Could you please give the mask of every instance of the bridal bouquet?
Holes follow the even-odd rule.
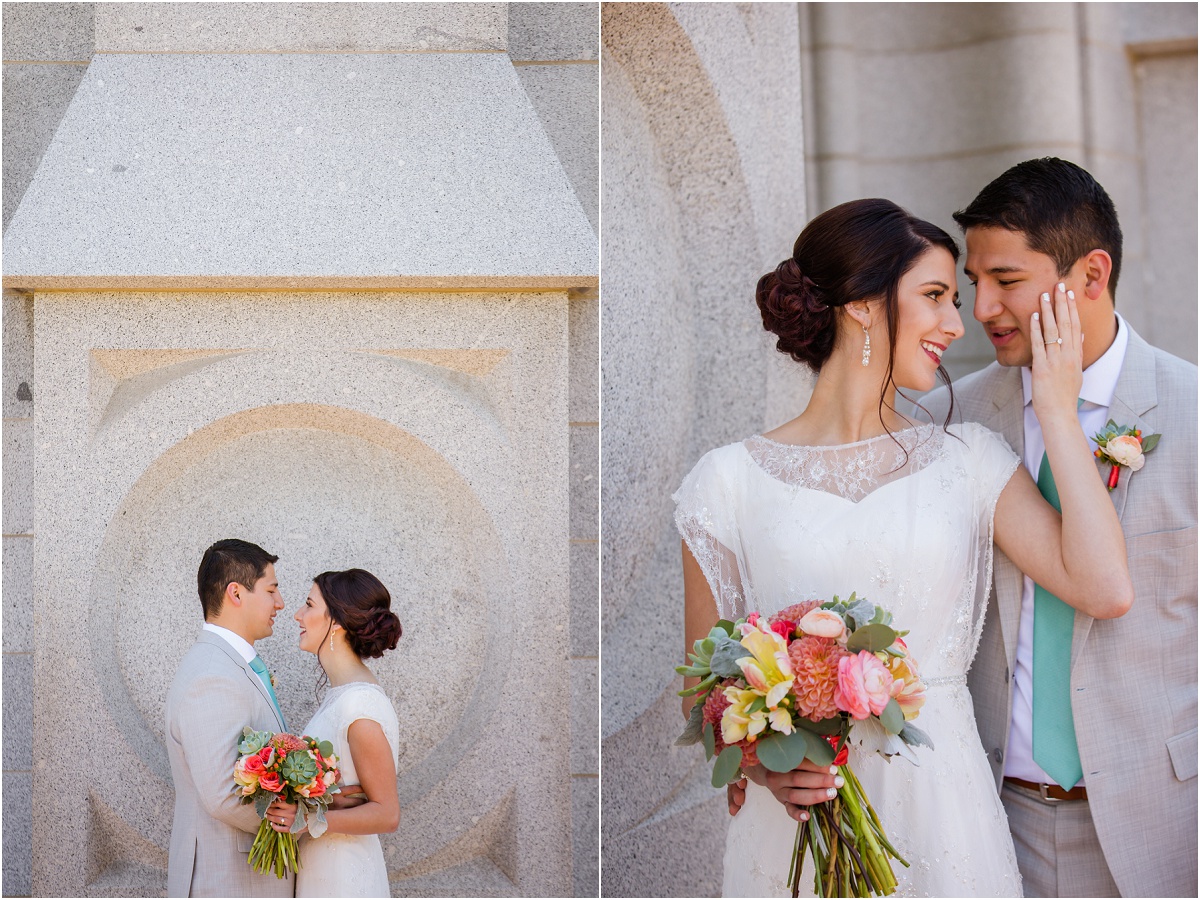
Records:
[[[298,737],[287,733],[257,732],[246,726],[238,745],[239,756],[233,771],[234,789],[243,804],[254,803],[257,813],[262,819],[249,856],[249,862],[259,874],[273,871],[279,879],[300,868],[295,834],[307,826],[312,837],[319,837],[327,828],[325,813],[340,776],[332,744],[308,736]],[[265,818],[267,808],[277,798],[297,805],[297,813],[289,834],[276,832]]]
[[[806,758],[819,765],[837,765],[845,783],[833,800],[810,807],[810,820],[799,824],[789,877],[793,896],[797,896],[805,853],[813,856],[816,895],[821,897],[889,895],[897,886],[889,858],[909,866],[891,844],[847,761],[850,737],[865,749],[913,758],[909,746],[933,744],[912,722],[925,702],[925,687],[901,637],[908,632],[893,629],[891,614],[853,593],[847,601],[809,601],[791,606],[765,619],[756,613],[735,622],[720,620],[707,637],[694,643],[690,664],[675,671],[702,680],[679,694],[698,696],[687,725],[675,744],[703,743],[707,758],[714,761],[712,784],[720,788],[740,777],[741,767],[760,764],[775,772],[791,772]]]

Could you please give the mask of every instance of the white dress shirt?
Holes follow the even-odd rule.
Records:
[[[1032,690],[1034,581],[1024,576],[1013,686],[1012,718],[1004,769],[1005,775],[1036,783],[1055,783],[1032,758]],[[1078,411],[1078,418],[1093,450],[1098,446],[1091,437],[1104,429],[1109,417],[1109,409],[1121,371],[1128,342],[1129,328],[1117,314],[1117,334],[1109,349],[1084,372],[1080,396],[1084,401]],[[1021,368],[1024,403],[1024,464],[1036,482],[1045,448],[1041,428],[1032,406],[1031,369]]]
[[[248,665],[257,655],[252,645],[243,638],[232,631],[221,626],[207,622],[203,625],[203,630],[212,632],[227,641],[243,658]]]

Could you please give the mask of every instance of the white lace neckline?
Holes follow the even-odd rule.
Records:
[[[819,446],[786,444],[758,435],[747,439],[741,444],[754,464],[768,476],[791,487],[821,491],[856,503],[886,484],[920,472],[941,457],[945,435],[929,423],[847,444]]]
[[[860,446],[886,438],[895,438],[903,444],[906,436],[910,436],[914,432],[920,432],[924,430],[930,430],[934,427],[932,423],[918,423],[907,428],[892,432],[886,432],[876,436],[842,444],[820,445],[797,444],[779,441],[769,438],[762,434],[753,435],[749,440],[759,440],[781,448],[809,451],[832,451]],[[922,441],[925,437],[918,434]]]

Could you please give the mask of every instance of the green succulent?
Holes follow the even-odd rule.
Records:
[[[308,751],[292,751],[286,757],[281,768],[281,774],[288,783],[297,786],[302,786],[311,782],[317,773],[317,765],[314,759],[310,756]]]
[[[254,731],[249,726],[243,727],[242,738],[238,745],[238,751],[240,755],[245,755],[257,752],[267,745],[273,734],[268,731]]]

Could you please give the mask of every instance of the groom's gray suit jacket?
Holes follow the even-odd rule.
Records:
[[[1076,611],[1071,652],[1071,693],[1074,722],[1092,816],[1109,869],[1123,896],[1196,897],[1197,885],[1197,367],[1150,346],[1130,328],[1128,348],[1109,414],[1111,420],[1163,436],[1138,473],[1123,470],[1111,497],[1122,523],[1136,599],[1129,613],[1117,619],[1097,620]],[[968,677],[981,738],[999,786],[1008,737],[1023,575],[1000,550],[996,550],[992,591],[979,649]],[[1002,435],[1019,456],[1024,454],[1021,370],[992,364],[954,384],[954,421],[975,421]],[[944,387],[922,402],[938,423],[944,421],[949,397]],[[1108,477],[1109,464],[1097,462],[1098,477]]]
[[[294,876],[277,879],[274,874],[258,875],[248,866],[248,854],[260,822],[253,805],[244,805],[231,793],[238,741],[244,727],[275,732],[284,730],[264,684],[232,646],[212,632],[202,631],[179,665],[166,702],[166,739],[175,790],[175,804],[168,863],[168,897],[293,897]]]

